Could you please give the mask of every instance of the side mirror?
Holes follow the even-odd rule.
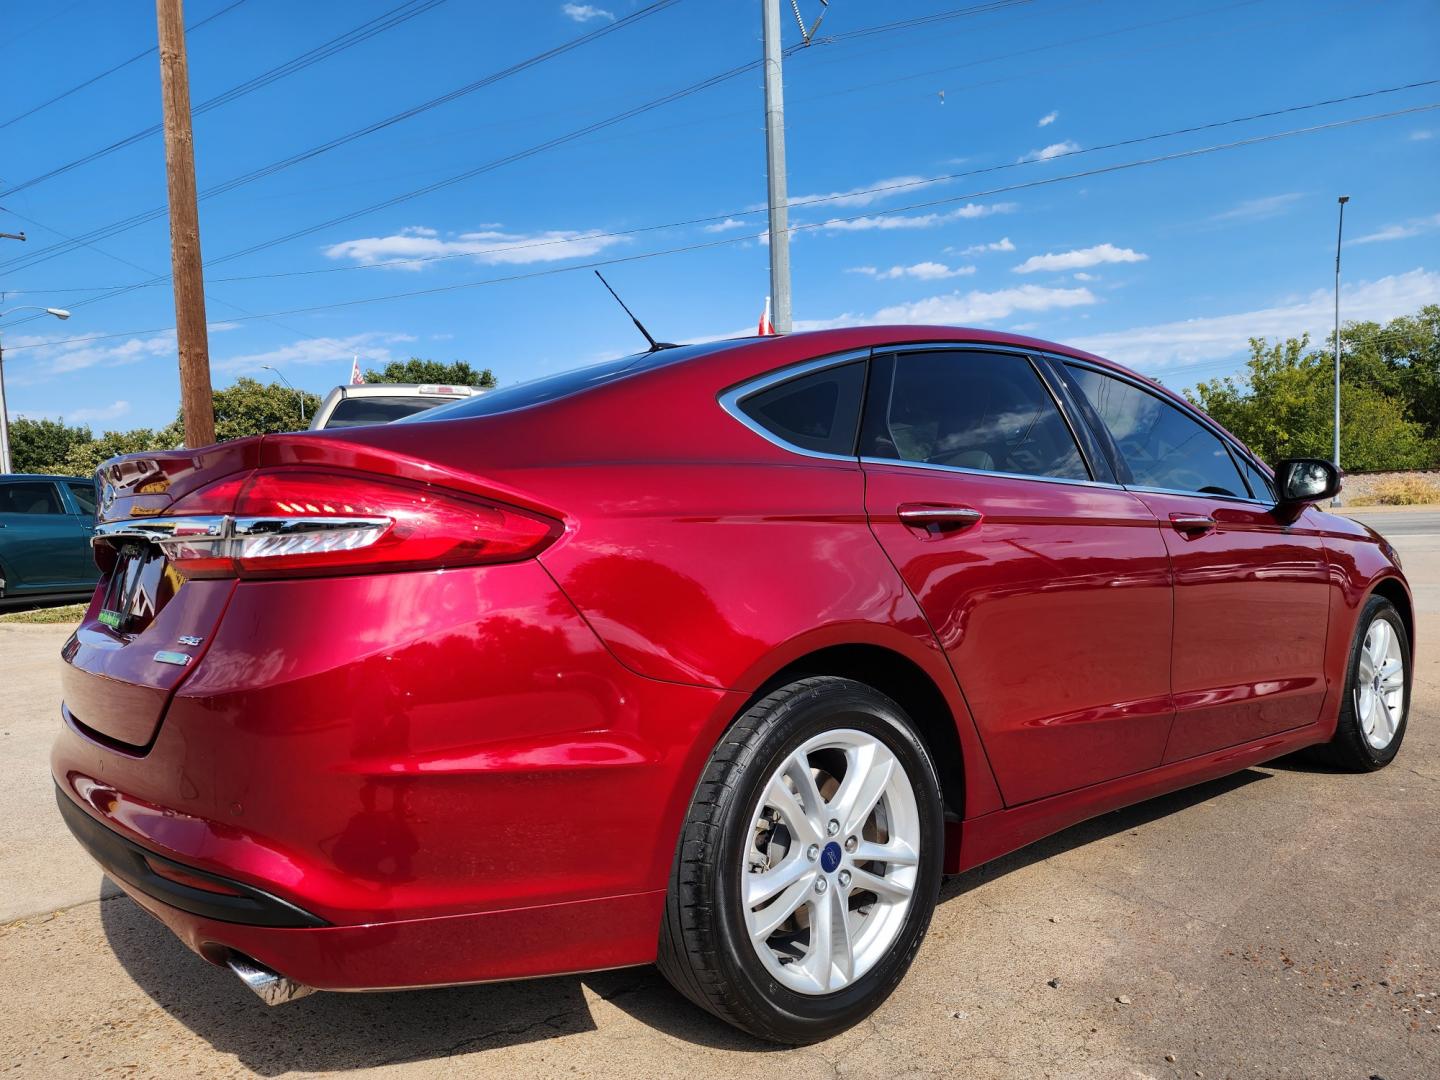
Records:
[[[1280,505],[1297,505],[1322,501],[1334,497],[1341,489],[1341,474],[1339,469],[1330,462],[1322,459],[1299,458],[1282,460],[1275,465],[1275,479]]]

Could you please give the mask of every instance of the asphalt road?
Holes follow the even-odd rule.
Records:
[[[1440,534],[1440,509],[1380,511],[1356,509],[1348,515],[1370,525],[1387,537],[1416,536]]]
[[[897,994],[869,1021],[826,1044],[799,1050],[775,1049],[741,1036],[683,1002],[649,969],[407,994],[319,995],[268,1010],[230,975],[201,962],[102,878],[69,838],[54,811],[46,761],[58,692],[55,656],[64,628],[0,626],[0,940],[0,1071],[30,1077],[300,1075],[338,1072],[358,1077],[611,1076],[899,1077],[904,1076],[1145,1078],[1176,1077],[1435,1078],[1440,1072],[1440,529],[1413,531],[1421,513],[1366,514],[1401,550],[1421,607],[1416,687],[1407,742],[1394,766],[1369,776],[1342,775],[1286,760],[1099,818],[946,884],[929,938]]]

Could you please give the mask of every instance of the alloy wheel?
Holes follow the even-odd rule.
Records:
[[[885,956],[903,929],[919,876],[920,816],[914,789],[901,761],[873,734],[847,729],[823,732],[797,747],[770,776],[754,809],[741,878],[741,902],[751,943],[769,973],[790,990],[807,995],[831,994],[856,981]]]
[[[1370,623],[1360,652],[1355,687],[1355,712],[1366,740],[1375,750],[1384,750],[1392,741],[1403,717],[1405,702],[1405,667],[1399,637],[1386,619],[1378,617]]]

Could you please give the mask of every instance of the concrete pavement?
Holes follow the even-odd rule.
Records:
[[[749,1040],[683,1002],[651,969],[404,994],[320,995],[268,1010],[232,977],[193,956],[123,895],[116,897],[70,839],[54,811],[45,758],[58,694],[55,656],[64,628],[0,627],[0,752],[0,912],[0,976],[8,999],[0,1018],[0,1069],[27,1076],[281,1076],[344,1073],[358,1077],[539,1076],[834,1076],[1427,1078],[1440,1074],[1440,646],[1440,533],[1393,528],[1402,514],[1365,513],[1399,548],[1416,589],[1421,649],[1407,742],[1395,764],[1378,774],[1352,777],[1287,760],[1099,818],[946,884],[929,938],[899,991],[868,1023],[817,1047],[783,1051]]]

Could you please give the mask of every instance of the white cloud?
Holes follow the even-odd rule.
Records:
[[[1035,312],[1089,305],[1097,302],[1097,298],[1086,288],[1052,288],[1033,285],[986,292],[975,290],[965,293],[957,292],[884,308],[876,312],[871,321],[878,323],[961,324],[972,325],[997,322],[1018,311]]]
[[[415,341],[414,335],[371,331],[340,337],[308,338],[262,352],[231,355],[213,362],[212,366],[219,371],[258,373],[265,366],[334,364],[337,382],[348,375],[353,355],[359,354],[363,363],[382,364],[400,358],[389,346]]]
[[[1033,256],[1012,269],[1017,273],[1029,273],[1037,271],[1059,271],[1074,270],[1109,263],[1132,263],[1148,260],[1148,255],[1126,248],[1119,248],[1108,242],[1088,248]]]
[[[1408,141],[1426,141],[1435,138],[1435,131],[1421,129],[1411,132],[1408,137]]]
[[[437,257],[470,257],[482,264],[528,264],[591,256],[622,242],[626,238],[573,231],[553,230],[529,234],[509,233],[490,227],[460,234],[453,239],[444,239],[433,229],[411,226],[387,236],[359,238],[334,244],[324,250],[325,256],[334,259],[352,259],[362,264],[384,263],[390,269],[420,271]]]
[[[110,340],[94,341],[107,335],[98,330],[90,335],[63,337],[59,335],[12,335],[6,339],[7,350],[13,354],[24,348],[26,359],[11,355],[6,377],[14,385],[31,385],[51,378],[95,367],[110,367],[131,364],[152,357],[174,354],[176,349],[174,332],[114,341]]]
[[[864,274],[879,280],[887,280],[903,278],[912,278],[922,280],[937,280],[975,274],[976,270],[974,266],[949,267],[945,264],[933,261],[924,261],[908,266],[897,265],[883,271],[871,266],[853,267],[849,272]]]
[[[1051,125],[1058,119],[1059,115],[1058,109],[1045,115],[1038,122],[1036,126],[1042,128]]]
[[[730,217],[727,217],[722,221],[709,224],[703,226],[703,231],[710,233],[719,233],[745,227],[750,223]]]
[[[1076,346],[1135,367],[1150,368],[1191,364],[1243,354],[1252,335],[1274,339],[1299,336],[1308,332],[1317,342],[1330,332],[1333,324],[1333,291],[1319,288],[1306,297],[1260,309],[1226,315],[1209,316],[1094,335],[1074,342]],[[1343,288],[1341,311],[1343,319],[1384,322],[1435,301],[1440,292],[1440,273],[1418,269]]]
[[[1084,272],[1077,272],[1072,275],[1075,280],[1086,282],[1091,282],[1097,280],[1099,276]]]
[[[908,175],[881,179],[860,187],[841,191],[790,197],[791,209],[800,209],[804,207],[796,204],[817,203],[826,206],[867,206],[899,194],[910,194],[917,190],[947,182],[947,180]],[[756,209],[763,208],[763,204],[757,204]]]
[[[1012,212],[1019,206],[1015,203],[976,204],[969,203],[950,211],[929,213],[921,215],[886,215],[868,216],[851,219],[832,219],[812,227],[830,231],[851,231],[917,229],[933,228],[954,221]]]
[[[994,252],[1012,252],[1016,249],[1014,244],[1007,236],[998,241],[971,245],[961,249],[950,247],[944,249],[945,253],[958,255],[962,257],[967,257]]]
[[[1027,153],[1018,159],[1020,162],[1035,161],[1046,161],[1066,154],[1070,154],[1080,150],[1080,145],[1070,140],[1064,140]]]
[[[616,18],[612,12],[589,4],[564,3],[561,10],[564,14],[575,22],[582,23],[601,18],[612,21]]]
[[[1293,192],[1246,200],[1226,211],[1214,215],[1211,220],[1216,221],[1242,221],[1261,220],[1277,216],[1288,211],[1295,202],[1304,197],[1302,193]]]
[[[128,413],[131,407],[129,402],[125,400],[118,400],[107,406],[75,409],[63,418],[69,423],[76,424],[100,421],[113,420]]]
[[[1405,223],[1388,225],[1372,233],[1360,236],[1348,242],[1352,244],[1368,244],[1409,238],[1440,227],[1440,213],[1428,217],[1412,219]]]

